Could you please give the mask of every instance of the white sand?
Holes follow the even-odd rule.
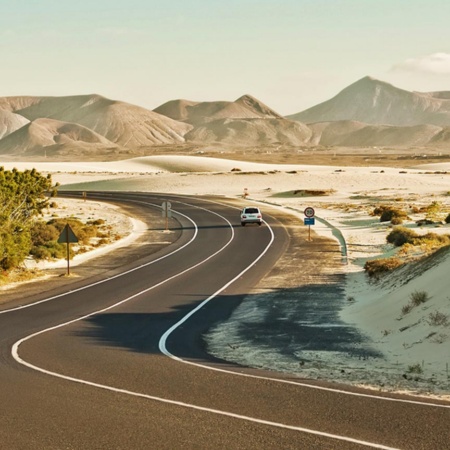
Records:
[[[42,173],[51,173],[53,181],[65,185],[75,183],[73,189],[95,189],[134,190],[198,195],[209,194],[238,197],[246,190],[250,201],[267,202],[284,208],[288,207],[302,222],[304,207],[313,206],[317,215],[341,231],[348,245],[347,286],[346,290],[348,298],[354,298],[342,312],[342,319],[362,330],[373,342],[373,346],[385,355],[384,365],[371,361],[365,362],[365,371],[355,371],[354,375],[335,376],[336,380],[373,385],[375,388],[402,389],[398,381],[405,368],[418,365],[424,370],[417,383],[410,379],[407,389],[449,397],[450,389],[447,368],[450,363],[450,325],[430,326],[430,313],[439,312],[448,316],[450,323],[450,298],[448,277],[450,273],[450,257],[422,274],[415,274],[407,284],[392,280],[381,285],[370,284],[362,269],[366,259],[393,254],[394,250],[385,240],[390,228],[371,215],[374,206],[385,203],[394,204],[401,208],[421,207],[436,202],[440,202],[442,219],[450,213],[450,174],[441,173],[450,170],[450,164],[423,165],[414,169],[359,167],[304,166],[248,163],[203,157],[155,156],[123,161],[99,163],[0,163],[7,169],[15,167],[21,170],[34,167]],[[427,291],[431,300],[402,317],[401,310],[414,291]],[[406,224],[418,232],[450,233],[450,224],[418,228],[412,220]],[[329,195],[301,197],[285,194],[297,190],[320,190],[332,190]],[[331,229],[318,222],[313,231],[332,236]],[[333,360],[333,355],[319,355],[330,364],[352,364],[348,361]],[[425,217],[422,213],[414,216],[414,220]],[[247,175],[241,172],[259,172]]]

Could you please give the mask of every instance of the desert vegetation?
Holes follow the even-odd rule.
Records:
[[[86,251],[88,246],[98,246],[121,237],[113,235],[110,228],[100,219],[84,223],[75,217],[63,218],[54,217],[47,221],[42,220],[44,210],[57,207],[55,200],[49,200],[57,196],[57,185],[53,186],[50,176],[45,177],[35,170],[28,170],[21,172],[16,170],[8,171],[0,167],[0,282],[29,278],[24,269],[23,264],[26,258],[31,256],[36,260],[65,258],[67,250],[65,244],[58,243],[58,239],[64,227],[69,224],[79,240],[75,250],[71,245],[70,256]]]
[[[419,234],[409,228],[402,226],[396,226],[386,237],[387,242],[401,248],[401,251],[395,256],[370,260],[365,263],[364,268],[368,276],[376,278],[384,273],[389,272],[412,260],[429,255],[446,246],[450,246],[450,235],[433,233]]]
[[[32,246],[30,230],[34,220],[48,204],[48,198],[45,194],[52,190],[51,176],[44,177],[34,169],[21,172],[15,169],[8,171],[0,166],[0,270],[6,271],[19,265],[29,253]]]

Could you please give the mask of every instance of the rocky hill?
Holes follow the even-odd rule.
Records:
[[[21,117],[24,122],[47,118],[78,125],[86,128],[105,138],[109,142],[125,148],[165,144],[175,144],[184,143],[184,134],[192,128],[190,125],[175,121],[167,117],[141,107],[95,95],[87,95],[85,96],[55,97],[9,97],[0,99],[0,111]],[[23,145],[22,140],[27,133],[17,133],[18,130],[9,134],[9,140],[1,146],[2,152],[7,153],[13,152],[16,147],[28,147],[30,139]],[[81,146],[81,142],[91,143],[92,134],[86,142],[83,138],[78,140]],[[37,124],[42,127],[42,122]],[[33,126],[31,132],[35,131]],[[41,132],[37,133],[42,136]]]
[[[226,101],[197,102],[186,100],[169,101],[152,111],[138,106],[96,95],[84,95],[61,97],[39,97],[25,96],[0,98],[0,154],[28,156],[46,154],[54,157],[77,158],[81,156],[117,159],[118,155],[136,155],[143,148],[162,145],[168,149],[188,144],[190,148],[213,147],[223,148],[244,147],[258,148],[283,146],[285,150],[308,146],[371,147],[427,147],[446,148],[450,142],[450,91],[423,93],[406,91],[370,77],[366,77],[349,86],[331,99],[297,114],[283,117],[268,106],[250,95],[245,95],[232,102]]]
[[[340,121],[356,121],[371,124],[402,126],[408,126],[426,124],[441,126],[450,126],[450,92],[423,93],[411,92],[395,87],[388,83],[374,79],[370,77],[366,77],[344,89],[331,99],[299,113],[288,116],[288,118],[306,123]]]
[[[0,140],[5,137],[27,124],[29,121],[24,117],[7,110],[0,109]]]
[[[220,119],[280,119],[283,117],[277,113],[266,105],[253,97],[249,95],[245,95],[233,102],[224,101],[208,102],[195,102],[184,100],[178,100],[170,101],[158,107],[153,111],[176,120],[182,121],[197,126]]]
[[[22,154],[49,155],[54,154],[65,147],[69,147],[73,149],[78,147],[89,148],[93,151],[103,148],[116,148],[117,145],[90,129],[77,124],[64,122],[52,119],[47,119],[37,119],[27,124],[5,138],[0,140],[0,154],[7,154],[24,155]]]
[[[307,144],[310,140],[312,133],[308,127],[301,123],[281,118],[262,118],[242,119],[225,118],[223,119],[218,119],[197,127],[185,135],[186,142],[209,144],[216,143],[247,147],[267,146],[285,144],[292,146],[301,146]]]

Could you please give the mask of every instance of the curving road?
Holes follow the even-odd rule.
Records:
[[[289,244],[289,236],[280,220],[267,214],[265,227],[240,227],[236,206],[219,199],[196,198],[130,193],[91,193],[90,197],[133,205],[148,219],[149,231],[160,231],[159,206],[163,200],[171,200],[175,220],[170,226],[177,240],[167,247],[144,240],[120,261],[116,261],[102,273],[95,273],[69,285],[54,285],[51,292],[24,296],[0,306],[0,449],[357,449],[362,448],[449,449],[450,404],[399,396],[392,398],[357,389],[336,389],[335,385],[302,381],[288,376],[239,367],[211,357],[205,351],[202,335],[212,324],[228,316],[245,295],[270,269]]]

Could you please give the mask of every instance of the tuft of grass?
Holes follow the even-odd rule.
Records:
[[[423,373],[423,369],[421,365],[422,364],[416,363],[418,364],[415,364],[408,366],[407,371],[408,373],[421,374]]]
[[[410,300],[412,305],[414,306],[418,306],[426,302],[430,299],[429,294],[425,291],[418,291],[416,290],[410,294]]]
[[[413,309],[413,305],[410,303],[407,304],[403,306],[401,311],[403,316],[407,314]]]
[[[448,315],[439,311],[436,311],[429,314],[428,323],[432,326],[446,326],[449,324]]]
[[[407,314],[414,308],[426,302],[430,299],[429,294],[425,291],[415,291],[410,294],[410,302],[403,306],[401,311],[403,316]]]

